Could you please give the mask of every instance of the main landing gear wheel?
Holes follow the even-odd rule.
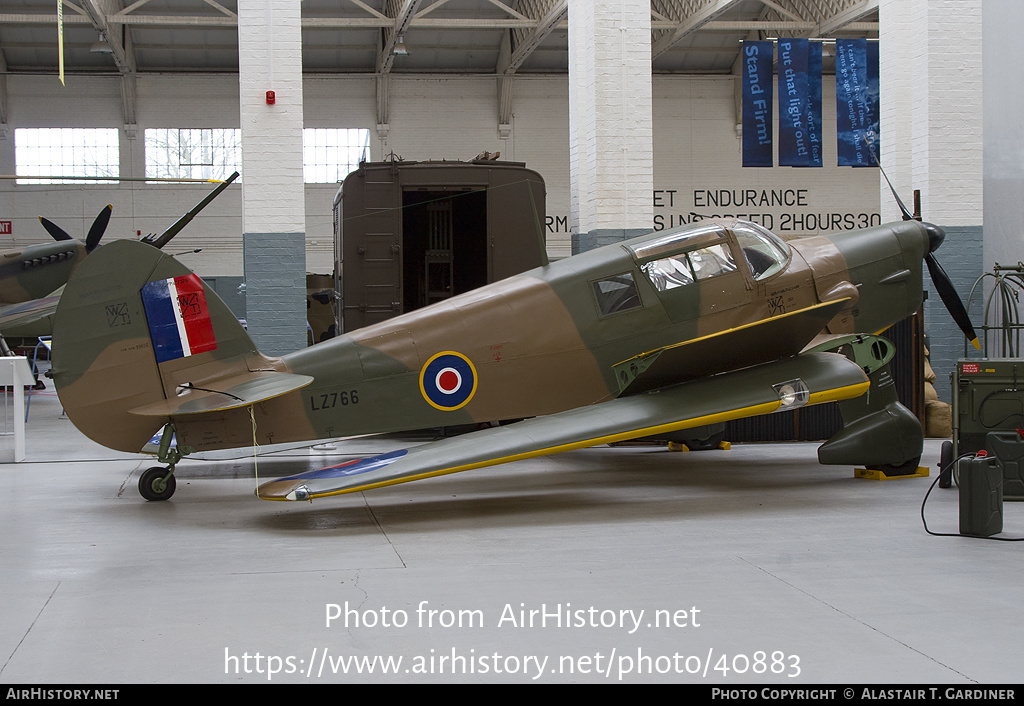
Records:
[[[168,475],[170,469],[158,466],[147,469],[142,475],[139,482],[139,491],[143,498],[149,501],[160,501],[169,499],[174,493],[176,486],[174,475]]]
[[[907,475],[913,474],[918,469],[921,457],[919,456],[899,464],[882,464],[866,466],[870,469],[880,471],[890,477],[894,476]]]
[[[725,438],[725,432],[723,431],[711,435],[703,439],[688,439],[684,442],[691,451],[705,451],[717,449]]]

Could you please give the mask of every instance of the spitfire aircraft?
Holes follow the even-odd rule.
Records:
[[[76,240],[62,228],[44,217],[38,219],[55,241],[0,252],[0,331],[46,317],[54,312],[59,296],[54,293],[66,283],[70,275],[87,254],[93,252],[98,245],[109,223],[113,207],[109,204],[102,209],[93,222],[84,241]],[[221,183],[200,202],[161,234],[145,236],[142,241],[160,249],[188,224],[191,219],[238,177],[237,172]]]
[[[818,450],[822,463],[864,465],[897,474],[916,471],[922,449],[922,429],[914,414],[899,404],[887,367],[894,347],[876,334],[916,311],[922,302],[923,259],[964,331],[974,338],[962,304],[932,254],[945,236],[940,228],[912,220],[855,231],[785,240],[756,224],[731,219],[703,221],[592,250],[280,357],[263,356],[222,301],[181,263],[144,243],[119,240],[86,259],[69,282],[54,321],[53,375],[66,414],[86,436],[112,449],[137,453],[161,428],[160,463],[142,474],[139,492],[149,500],[165,500],[174,492],[174,465],[191,452],[475,424],[474,432],[261,484],[256,495],[267,500],[312,500],[630,438],[673,435],[702,440],[724,421],[838,400],[845,426]]]

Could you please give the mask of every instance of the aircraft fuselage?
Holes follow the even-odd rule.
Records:
[[[180,442],[200,450],[252,445],[259,444],[481,423],[550,414],[719,372],[795,355],[818,333],[878,332],[916,311],[921,303],[921,261],[928,239],[920,223],[904,222],[858,231],[783,241],[751,224],[714,221],[652,234],[563,260],[282,357],[275,368],[315,378],[307,387],[255,405],[252,418],[246,408],[174,419]]]

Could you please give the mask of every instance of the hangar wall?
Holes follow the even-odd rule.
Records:
[[[1024,22],[1024,5],[1014,0],[988,0],[984,20],[984,56],[986,69],[984,73],[984,161],[985,269],[990,271],[994,264],[1013,265],[1024,260],[1024,199],[1020,198],[1024,190],[1024,125],[1019,117],[1024,109],[1024,91],[1020,90],[1018,81],[1013,83],[1019,90],[1007,90],[1007,67],[1019,67],[1024,61],[1024,43],[1019,41],[1019,31]]]
[[[698,214],[739,214],[761,219],[781,233],[818,232],[813,226],[821,221],[853,228],[880,211],[876,172],[830,166],[817,169],[742,169],[736,128],[734,82],[731,77],[654,76],[654,228],[672,227]],[[392,78],[390,132],[383,138],[373,135],[370,158],[379,160],[392,151],[406,159],[470,159],[480,152],[500,150],[503,158],[525,162],[544,176],[548,189],[548,250],[554,258],[570,255],[567,77],[516,77],[513,128],[507,139],[499,138],[495,79],[491,77],[407,77],[395,74]],[[117,78],[70,76],[65,90],[54,78],[9,76],[11,132],[0,144],[0,173],[14,174],[14,127],[96,126],[121,128],[122,174],[144,176],[143,130],[148,127],[234,127],[239,125],[238,80],[235,75],[140,76],[138,80],[138,136],[129,140],[120,122]],[[0,247],[29,244],[45,236],[36,219],[41,214],[58,221],[70,232],[85,232],[97,212],[107,203],[115,205],[108,238],[162,230],[209,191],[204,185],[123,184],[38,186],[0,182],[0,220],[13,220],[13,236],[0,236]],[[233,186],[173,241],[175,253],[202,247],[204,252],[188,256],[188,263],[204,275],[241,275],[241,190]],[[304,114],[306,127],[375,127],[375,87],[373,77],[307,77],[304,82]],[[332,267],[332,203],[337,185],[305,185],[308,269],[328,273]],[[825,79],[825,125],[835,115],[829,82]],[[826,139],[826,163],[835,156]]]

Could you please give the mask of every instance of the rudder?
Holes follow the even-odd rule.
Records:
[[[138,452],[170,418],[132,413],[134,409],[176,398],[183,384],[201,385],[205,379],[273,367],[274,361],[259,354],[245,330],[219,297],[183,264],[149,245],[129,240],[119,240],[101,247],[82,262],[66,286],[53,319],[53,379],[68,418],[89,438],[107,447],[126,452]]]

